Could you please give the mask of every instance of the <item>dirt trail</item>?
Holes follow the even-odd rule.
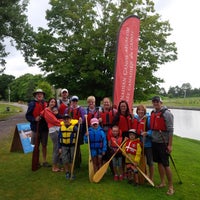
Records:
[[[24,110],[18,114],[15,115],[11,117],[6,119],[7,120],[0,121],[0,140],[4,137],[8,136],[13,133],[14,133],[14,132],[16,125],[16,124],[21,123],[27,122],[26,117],[25,119],[25,114],[27,109],[27,105],[20,104],[14,103],[12,105],[18,106],[22,108]]]

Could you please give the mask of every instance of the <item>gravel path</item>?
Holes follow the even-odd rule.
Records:
[[[21,123],[27,122],[26,117],[25,119],[25,114],[27,109],[27,105],[20,104],[14,103],[12,105],[18,106],[22,108],[24,110],[18,114],[15,115],[5,120],[1,121],[0,122],[0,139],[4,138],[2,137],[7,137],[11,134],[13,134],[16,126],[16,124]]]

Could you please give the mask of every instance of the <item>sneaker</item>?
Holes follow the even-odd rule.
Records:
[[[65,174],[67,180],[70,179],[70,173],[68,172],[66,172],[66,176]]]
[[[119,178],[118,175],[114,175],[114,181],[118,181]]]
[[[45,167],[51,167],[51,165],[47,162],[43,162],[42,166]]]
[[[120,175],[119,178],[120,181],[124,180],[123,179],[123,175]]]
[[[124,173],[123,175],[123,179],[126,180],[127,178],[127,173]]]
[[[73,180],[75,179],[75,175],[74,174],[70,176],[70,179]]]

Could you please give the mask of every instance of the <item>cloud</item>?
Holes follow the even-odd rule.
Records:
[[[168,63],[160,67],[160,69],[154,74],[165,80],[165,83],[160,86],[168,90],[170,86],[180,86],[184,83],[190,83],[193,88],[200,88],[198,71],[199,63],[200,30],[199,26],[200,12],[199,13],[200,1],[198,0],[192,0],[188,1],[178,0],[155,0],[155,6],[156,10],[161,16],[161,20],[168,20],[170,24],[173,29],[172,34],[169,38],[169,40],[175,42],[178,49],[178,61]],[[45,11],[50,8],[49,1],[47,0],[31,0],[28,9],[28,20],[34,27],[36,31],[38,27],[46,27]],[[33,68],[28,67],[20,53],[12,49],[10,56],[6,59],[7,63],[5,73],[13,75],[17,77],[26,73],[32,73],[34,74],[39,73],[39,69],[37,67]]]

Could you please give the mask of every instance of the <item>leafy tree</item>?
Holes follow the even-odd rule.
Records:
[[[140,0],[113,1],[105,0],[50,0],[51,9],[46,11],[46,18],[48,21],[48,29],[40,28],[37,37],[36,52],[38,59],[38,64],[40,68],[48,74],[47,79],[57,87],[67,87],[71,93],[78,94],[82,99],[94,93],[98,100],[105,96],[111,96],[114,77],[114,70],[116,43],[116,38],[119,27],[125,17],[134,14],[140,17],[141,21],[141,26],[138,57],[135,92],[135,99],[140,100],[146,100],[150,94],[159,92],[159,83],[164,80],[154,76],[154,72],[158,70],[160,65],[177,59],[177,50],[174,42],[168,42],[167,39],[171,34],[172,30],[168,21],[161,21],[160,16],[155,11],[153,1],[149,0],[144,1]]]
[[[35,43],[35,39],[33,29],[30,24],[28,24],[27,16],[25,14],[26,8],[28,4],[29,0],[1,0],[0,3],[0,22],[1,26],[0,33],[0,62],[1,66],[0,68],[0,72],[3,72],[5,68],[6,63],[4,59],[9,53],[10,52],[6,52],[5,47],[4,41],[5,39],[9,39],[12,45],[16,47],[16,49],[21,51],[27,63],[32,64],[32,60],[28,59],[33,56],[34,52],[33,45]]]
[[[0,90],[0,99],[7,100],[8,100],[8,91],[9,87],[8,89],[8,84],[12,82],[15,78],[14,76],[10,75],[9,75],[4,74],[0,75],[0,87],[1,85]]]
[[[42,79],[42,76],[40,75],[24,74],[26,75],[21,76],[13,81],[9,86],[11,91],[11,101],[22,101],[26,102],[31,100],[32,98],[33,100],[33,92],[34,92],[36,88],[40,88],[44,90],[45,91],[47,95],[46,95],[48,98],[53,95],[52,94],[50,90],[51,87],[49,83]]]

